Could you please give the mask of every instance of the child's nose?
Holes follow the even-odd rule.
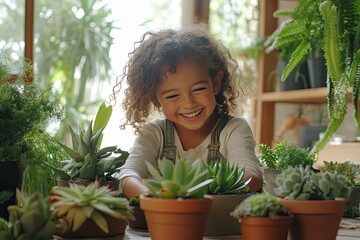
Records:
[[[196,101],[193,95],[191,94],[187,94],[185,97],[184,101],[184,105],[189,108],[194,107],[196,105]]]

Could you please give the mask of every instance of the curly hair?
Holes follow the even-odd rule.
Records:
[[[237,63],[231,56],[229,51],[219,42],[205,30],[200,26],[193,26],[191,27],[178,30],[168,29],[157,32],[147,32],[142,36],[140,41],[134,44],[139,44],[129,55],[129,59],[124,68],[123,75],[117,78],[113,91],[112,97],[116,102],[116,96],[120,91],[122,85],[125,79],[128,87],[125,90],[125,98],[123,101],[123,108],[126,112],[126,120],[120,125],[121,129],[130,124],[135,130],[135,133],[140,133],[141,126],[147,121],[152,110],[159,109],[154,105],[152,100],[156,100],[155,92],[157,87],[161,84],[164,79],[165,69],[176,73],[176,68],[180,61],[184,59],[191,59],[205,65],[208,69],[209,75],[214,82],[218,72],[223,72],[222,82],[220,90],[216,96],[217,108],[214,109],[219,113],[226,114],[235,109],[236,105],[235,100],[240,94],[235,87],[236,80],[239,73]]]

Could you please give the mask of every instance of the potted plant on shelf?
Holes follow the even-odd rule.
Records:
[[[251,179],[244,180],[243,177],[246,169],[240,167],[225,160],[218,161],[205,163],[209,173],[209,176],[215,180],[209,184],[207,195],[213,199],[212,208],[209,214],[204,235],[210,236],[233,235],[240,234],[240,226],[237,221],[233,218],[229,214],[236,206],[250,195],[248,186],[247,186]]]
[[[309,166],[303,166],[299,165],[294,167],[290,166],[276,177],[277,188],[275,190],[276,194],[282,198],[281,203],[294,214],[295,218],[290,230],[290,240],[335,240],[341,219],[345,208],[346,200],[349,194],[349,189],[347,185],[345,176],[337,173],[323,172],[313,172]]]
[[[55,150],[50,154],[45,146],[52,146],[57,144],[55,137],[50,135],[46,130],[51,120],[55,121],[62,118],[63,113],[59,98],[52,90],[43,88],[28,80],[33,75],[32,66],[29,62],[14,62],[7,58],[6,55],[0,52],[0,159],[0,192],[6,191],[10,194],[8,199],[1,203],[0,208],[0,217],[8,218],[7,206],[16,204],[16,188],[28,190],[28,186],[23,185],[23,178],[29,168],[36,167],[41,162],[64,155],[60,151]],[[30,184],[38,178],[36,174],[26,183]],[[46,188],[47,182],[43,182],[41,187]]]
[[[45,198],[41,193],[37,192],[29,196],[17,188],[16,195],[20,205],[10,205],[8,208],[10,215],[8,222],[4,219],[0,218],[0,239],[3,240],[24,239],[47,240],[53,239],[53,235],[60,234],[66,230],[66,224],[52,212],[49,201],[49,198]]]
[[[348,99],[352,91],[352,96],[354,112],[354,121],[357,127],[360,125],[358,107],[359,100],[360,86],[358,79],[360,74],[359,61],[360,63],[360,41],[358,41],[360,20],[360,5],[355,1],[348,1],[345,3],[335,0],[302,0],[297,3],[295,8],[288,11],[279,11],[274,14],[278,17],[290,17],[290,22],[285,27],[279,28],[269,37],[271,44],[267,50],[270,51],[290,42],[301,40],[301,42],[294,51],[281,79],[285,79],[289,74],[308,54],[314,44],[320,40],[326,62],[327,70],[327,86],[328,90],[327,103],[330,122],[324,135],[319,142],[317,142],[313,149],[316,152],[320,151],[332,137],[344,120],[347,110]]]
[[[148,231],[148,229],[145,217],[144,212],[140,207],[140,199],[139,195],[137,195],[129,199],[129,205],[133,208],[135,220],[133,220],[129,219],[128,222],[129,227],[136,230],[144,231]]]
[[[272,147],[268,146],[265,144],[259,144],[259,158],[261,162],[264,167],[264,182],[265,180],[264,191],[269,193],[275,195],[276,182],[276,178],[282,171],[290,166],[302,165],[303,166],[312,166],[316,161],[316,154],[311,152],[310,148],[303,148],[292,145],[292,142],[282,141],[276,144]]]
[[[158,160],[159,171],[152,165],[146,162],[148,170],[152,178],[144,181],[145,186],[149,189],[146,195],[140,195],[140,206],[144,211],[151,239],[156,240],[169,240],[167,239],[178,240],[188,239],[195,240],[201,240],[204,234],[208,215],[211,209],[212,203],[212,199],[208,197],[204,197],[207,191],[208,185],[214,180],[208,177],[208,171],[200,159],[193,162],[183,159],[179,159],[174,164],[171,160],[165,159]]]
[[[354,218],[355,217],[360,216],[360,181],[356,180],[360,173],[360,166],[350,161],[346,161],[341,163],[340,162],[324,161],[324,171],[335,173],[340,173],[346,177],[346,181],[349,187],[351,192],[348,201],[345,206],[344,217]]]
[[[263,193],[253,195],[247,198],[243,201],[231,212],[231,216],[239,221],[241,226],[242,238],[244,240],[262,239],[273,240],[287,240],[288,232],[290,226],[293,221],[293,216],[284,206],[279,200],[278,198],[270,194]]]
[[[130,219],[134,220],[133,212],[126,199],[119,196],[118,191],[113,191],[107,186],[99,186],[99,183],[96,181],[86,186],[70,183],[69,187],[65,186],[58,186],[53,189],[53,192],[56,197],[52,206],[56,215],[62,218],[68,223],[69,227],[67,231],[59,236],[66,238],[102,238],[123,235],[127,225],[127,220]]]
[[[52,165],[47,164],[59,177],[59,185],[68,185],[69,182],[75,183],[76,182],[83,184],[90,184],[96,180],[103,184],[110,185],[114,190],[118,188],[118,181],[111,176],[125,163],[128,156],[128,152],[122,150],[116,146],[112,146],[104,147],[100,149],[103,136],[102,133],[107,125],[112,113],[112,106],[102,103],[99,108],[96,114],[95,120],[90,122],[86,130],[80,127],[78,134],[70,127],[72,146],[61,144],[61,147],[67,152],[71,159],[62,161],[64,164],[62,168],[58,168]]]

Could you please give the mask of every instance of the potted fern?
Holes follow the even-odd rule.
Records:
[[[215,180],[208,186],[208,191],[207,196],[210,196],[213,200],[212,208],[209,214],[205,231],[205,235],[210,236],[214,236],[235,235],[240,234],[240,226],[237,221],[233,218],[229,214],[236,206],[250,195],[248,186],[247,186],[251,179],[243,180],[245,169],[240,167],[236,164],[231,164],[229,161],[223,160],[205,163],[209,173],[209,176]]]
[[[314,173],[309,166],[299,166],[291,166],[286,169],[280,174],[276,178],[277,187],[275,191],[278,196],[282,198],[281,203],[295,215],[294,223],[290,229],[290,240],[335,240],[339,226],[345,207],[346,201],[350,192],[346,182],[346,177],[340,173],[320,172]]]
[[[100,148],[103,136],[102,132],[107,125],[112,113],[112,105],[106,106],[104,101],[100,106],[96,114],[95,120],[90,122],[86,129],[79,128],[77,132],[70,127],[72,145],[70,146],[60,143],[61,146],[72,159],[62,161],[63,165],[61,168],[48,164],[47,164],[59,177],[59,185],[68,185],[70,181],[71,183],[90,184],[96,180],[105,185],[110,185],[114,190],[118,188],[118,181],[112,177],[112,174],[116,172],[125,162],[128,156],[128,152],[122,150],[115,145]]]
[[[278,29],[268,37],[267,52],[271,51],[284,45],[301,39],[301,43],[297,47],[292,54],[288,64],[282,75],[282,79],[285,79],[296,66],[302,61],[304,57],[308,56],[314,44],[320,41],[326,62],[328,79],[327,82],[328,93],[327,98],[328,113],[330,122],[324,135],[320,141],[316,143],[313,149],[316,152],[320,151],[332,137],[344,120],[347,110],[348,99],[352,93],[352,100],[354,111],[354,121],[357,127],[360,125],[358,109],[360,86],[358,79],[360,74],[359,61],[360,63],[360,43],[359,39],[360,11],[360,7],[357,1],[347,1],[345,2],[334,0],[299,0],[294,9],[275,12],[275,16],[280,17],[290,17],[290,23]]]
[[[208,171],[200,159],[193,162],[183,159],[173,162],[167,159],[159,159],[158,162],[159,171],[152,165],[146,162],[148,170],[153,179],[147,179],[144,183],[148,190],[147,194],[140,195],[140,206],[144,211],[151,239],[156,240],[181,240],[186,239],[199,240],[203,239],[207,218],[212,206],[212,199],[204,196],[206,194],[208,186],[213,180],[208,175]]]
[[[0,204],[0,217],[8,218],[7,206],[16,204],[16,188],[28,190],[33,190],[31,184],[41,176],[43,175],[42,184],[39,188],[50,190],[51,186],[46,185],[52,180],[47,173],[42,175],[39,171],[30,178],[23,184],[24,176],[29,176],[28,169],[34,169],[43,162],[47,161],[51,158],[55,158],[63,155],[61,151],[55,150],[50,154],[47,147],[58,147],[55,137],[49,134],[46,130],[50,122],[62,119],[63,113],[59,98],[56,93],[49,89],[41,87],[34,82],[29,82],[29,77],[33,77],[32,64],[26,61],[13,62],[4,53],[0,52],[0,156],[0,194],[4,191],[11,194]]]
[[[239,221],[241,225],[242,239],[245,240],[261,239],[274,240],[287,240],[288,232],[290,226],[293,221],[293,216],[280,201],[278,198],[270,194],[263,193],[253,195],[247,198],[234,208],[235,209],[231,212],[231,216]]]
[[[106,237],[110,237],[124,235],[128,219],[134,220],[133,212],[126,199],[119,196],[118,191],[113,191],[107,186],[99,186],[99,183],[96,181],[86,186],[70,183],[69,187],[65,186],[58,186],[53,189],[54,196],[56,196],[52,205],[54,213],[59,217],[63,218],[68,224],[68,228],[66,232],[59,235],[68,238],[97,238],[102,239]]]

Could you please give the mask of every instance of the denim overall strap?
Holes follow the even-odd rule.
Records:
[[[155,121],[160,125],[160,126],[162,130],[164,139],[163,148],[163,149],[162,153],[160,157],[161,159],[165,158],[175,162],[176,160],[177,149],[174,143],[174,126],[173,122],[172,122],[167,119],[159,119]]]
[[[222,115],[221,114],[220,119],[213,132],[211,136],[211,141],[209,145],[208,146],[208,152],[207,161],[209,162],[213,162],[221,160],[225,160],[225,159],[221,154],[219,151],[220,143],[219,139],[221,131],[225,127],[228,122],[230,118],[230,116],[228,115]]]

